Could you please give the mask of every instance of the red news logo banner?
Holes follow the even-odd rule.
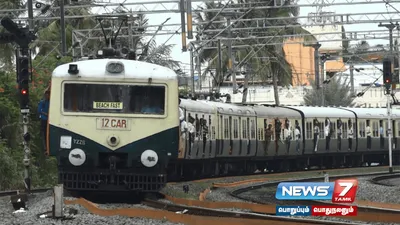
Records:
[[[341,180],[336,180],[335,183],[333,192],[332,197],[332,202],[335,203],[353,203],[355,200],[357,190],[358,186],[358,181],[355,179],[339,179]]]
[[[312,206],[311,216],[356,216],[357,214],[357,206]]]

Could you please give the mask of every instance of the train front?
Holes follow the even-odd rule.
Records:
[[[54,70],[52,78],[48,133],[48,147],[50,155],[57,156],[59,173],[59,182],[63,184],[66,189],[72,191],[124,191],[157,192],[166,185],[166,171],[169,160],[176,158],[179,143],[178,92],[177,76],[172,70],[159,66],[142,62],[126,60],[95,59],[61,65]]]

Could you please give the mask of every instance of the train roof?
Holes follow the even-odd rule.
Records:
[[[276,106],[270,106],[254,105],[253,108],[257,115],[257,116],[264,117],[271,117],[275,118],[276,117],[280,118],[284,117],[291,118],[301,118],[301,114],[297,111],[289,108],[287,108]]]
[[[252,107],[225,103],[221,102],[217,102],[204,100],[198,100],[216,108],[218,112],[218,113],[230,115],[234,115],[243,116],[243,112],[246,115],[256,116],[255,112]]]
[[[351,111],[357,114],[357,117],[361,119],[386,119],[387,117],[387,109],[385,108],[351,108],[345,107],[347,108],[343,108]],[[392,117],[395,118],[400,118],[400,110],[396,109],[393,109],[392,112]]]
[[[216,108],[211,105],[207,104],[203,103],[205,102],[191,100],[185,99],[181,99],[180,107],[190,111],[206,113],[212,114],[216,113]]]
[[[337,118],[355,118],[355,114],[351,112],[341,108],[327,107],[318,107],[298,106],[287,106],[285,107],[297,110],[298,110],[302,112],[306,118],[324,118],[328,117],[328,118],[332,117]]]
[[[177,80],[177,76],[175,72],[168,68],[154,64],[138,61],[123,59],[94,59],[90,60],[80,61],[68,63],[59,66],[55,68],[52,74],[53,77],[66,77],[70,78],[77,75],[68,74],[69,64],[77,64],[79,72],[77,76],[88,78],[127,78],[142,79],[146,79],[150,78],[160,80]],[[121,62],[124,66],[124,71],[119,74],[113,74],[106,71],[106,65],[110,62]]]

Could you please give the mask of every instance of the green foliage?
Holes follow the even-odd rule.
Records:
[[[22,163],[23,156],[22,135],[22,128],[16,84],[16,78],[15,73],[5,72],[0,72],[0,160],[0,190],[22,188],[23,173],[24,167]],[[29,131],[31,135],[31,139],[30,144],[32,160],[31,168],[32,182],[32,187],[47,187],[56,183],[57,179],[56,158],[44,158],[42,142],[40,134],[40,123],[37,113],[37,108],[38,102],[42,99],[45,88],[46,89],[51,78],[51,71],[59,64],[70,62],[71,58],[65,57],[59,60],[53,55],[46,58],[42,56],[37,56],[33,62],[33,79],[30,90],[30,108],[31,110]]]
[[[324,106],[335,106],[350,107],[354,106],[353,99],[354,99],[351,94],[349,82],[346,80],[348,79],[342,80],[342,77],[337,78],[334,76],[327,85],[325,83],[323,88],[317,89],[314,80],[309,80],[312,85],[312,89],[307,91],[306,95],[304,97],[304,103],[309,106],[322,106],[322,101],[324,96]]]
[[[293,17],[299,14],[299,7],[265,8],[255,8],[250,11],[238,8],[238,14],[233,16],[237,18],[245,15],[242,19],[280,17],[280,19],[267,19],[264,27],[261,20],[256,20],[234,23],[234,29],[253,27],[255,28],[250,30],[232,31],[232,36],[240,38],[249,38],[245,40],[237,40],[233,39],[232,45],[251,45],[247,48],[236,49],[234,54],[236,62],[247,61],[247,66],[251,68],[252,75],[263,81],[271,80],[272,76],[276,76],[278,85],[285,85],[291,84],[292,78],[291,66],[286,60],[284,52],[282,47],[285,40],[282,35],[304,34],[305,41],[315,41],[316,39],[307,31],[300,27],[271,28],[270,26],[276,25],[280,26],[287,25],[297,25],[298,23]],[[218,64],[218,49],[202,49],[200,52],[200,58],[202,62],[208,62],[208,66],[202,76],[211,71],[215,70],[214,83],[217,87],[228,77],[231,75],[228,68],[228,63],[229,57],[227,48],[221,49],[222,57],[221,69]],[[221,30],[228,26],[222,23],[212,23],[206,28],[206,22],[210,21],[216,16],[215,21],[225,20],[221,12],[217,17],[218,11],[203,13],[201,9],[222,8],[224,4],[211,2],[205,4],[205,7],[200,7],[200,13],[198,11],[194,16],[195,21],[205,24],[197,27],[198,31],[209,30],[201,35],[206,39],[210,39],[220,32],[212,31],[216,29]],[[270,6],[275,3],[280,4],[279,0],[274,2],[268,1],[257,1],[257,6]],[[208,43],[206,47],[217,47],[218,43],[213,41]],[[231,5],[226,7],[232,8],[239,7],[235,0]],[[239,1],[251,5],[256,1],[252,0]],[[228,37],[227,29],[218,36],[222,37]],[[290,1],[285,1],[281,4],[286,5],[296,4]],[[262,37],[270,37],[271,38],[259,39],[253,39],[248,37]],[[269,43],[276,43],[276,45],[269,45]],[[259,46],[262,44],[267,44],[264,46]],[[222,44],[227,45],[224,41]],[[252,45],[259,45],[253,47]]]

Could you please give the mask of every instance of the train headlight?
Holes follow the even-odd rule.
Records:
[[[158,156],[156,152],[152,150],[146,150],[142,153],[141,157],[141,161],[144,166],[149,167],[153,167],[157,164],[158,160]]]
[[[124,71],[124,64],[120,63],[122,62],[110,61],[112,62],[107,63],[106,68],[107,72],[112,73],[120,73]]]
[[[86,155],[82,149],[76,148],[72,150],[71,150],[69,154],[69,160],[72,165],[77,166],[81,166],[86,160]]]

